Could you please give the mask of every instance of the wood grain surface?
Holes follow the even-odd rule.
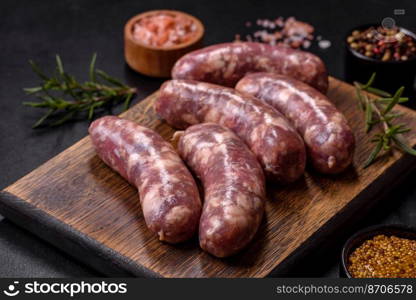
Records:
[[[404,174],[415,165],[415,158],[397,151],[383,157],[367,169],[361,167],[373,147],[364,132],[363,117],[357,106],[354,90],[350,85],[331,78],[328,96],[346,116],[354,132],[357,143],[353,166],[338,176],[319,175],[309,169],[302,179],[286,188],[268,183],[268,198],[265,217],[261,227],[253,242],[242,253],[227,259],[214,258],[200,249],[196,238],[186,243],[174,246],[162,243],[147,229],[141,213],[137,191],[102,162],[94,152],[90,139],[86,137],[2,191],[0,212],[24,227],[26,218],[31,225],[30,230],[81,260],[101,253],[94,253],[100,247],[111,250],[106,258],[112,260],[122,269],[129,265],[129,274],[171,277],[262,277],[277,273],[287,260],[296,256],[300,250],[305,251],[316,242],[319,232],[340,229],[335,223],[344,216],[351,216],[390,188]],[[156,116],[152,104],[157,94],[155,93],[126,112],[121,116],[154,129],[168,140],[175,131]],[[77,250],[62,246],[63,240],[73,238],[78,235],[82,236],[88,245]],[[404,114],[402,120],[411,128],[416,128],[416,113],[404,107],[398,107]],[[416,143],[416,131],[405,136],[413,147]],[[25,213],[18,213],[19,207],[14,201],[25,202]],[[67,227],[51,225],[44,226],[56,222],[63,224]],[[40,210],[41,217],[32,217]],[[43,234],[45,229],[52,234]]]

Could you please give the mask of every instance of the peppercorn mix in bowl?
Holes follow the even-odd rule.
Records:
[[[350,35],[347,38],[347,43],[351,50],[355,52],[356,55],[362,55],[369,59],[385,62],[397,62],[410,60],[416,58],[416,39],[406,30],[398,27],[394,27],[389,29],[381,26],[371,26],[362,30],[357,29],[352,31]]]
[[[399,225],[380,225],[367,228],[353,235],[345,244],[342,252],[341,263],[341,275],[351,278],[416,278],[416,230],[414,229]]]
[[[348,82],[358,81],[365,82],[375,71],[377,74],[377,79],[374,86],[391,93],[397,90],[401,86],[405,86],[405,94],[411,97],[415,95],[416,59],[416,34],[402,27],[395,27],[388,29],[376,24],[370,24],[357,27],[349,31],[345,37],[345,76]]]

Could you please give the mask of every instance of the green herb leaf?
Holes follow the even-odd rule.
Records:
[[[383,97],[389,97],[393,96],[389,93],[385,91],[372,87],[367,87],[369,88],[364,89],[370,93]]]
[[[62,62],[59,55],[56,55],[56,61],[57,67],[59,74],[63,76],[64,74],[64,70]]]
[[[92,119],[96,109],[105,105],[112,105],[116,103],[124,102],[124,108],[128,107],[132,98],[136,92],[136,89],[125,85],[120,81],[112,77],[103,71],[99,71],[95,70],[96,56],[94,52],[89,67],[89,73],[90,81],[82,83],[78,82],[75,77],[65,72],[60,56],[56,54],[56,63],[57,73],[51,77],[46,76],[34,62],[30,61],[33,70],[43,81],[40,86],[24,89],[26,93],[33,95],[39,99],[39,102],[33,102],[29,101],[23,102],[24,105],[37,108],[48,108],[47,113],[32,126],[37,127],[54,114],[57,116],[63,115],[63,117],[49,125],[52,126],[57,126],[71,119],[80,113],[85,114],[85,118]],[[96,74],[106,82],[104,83],[97,81]]]
[[[375,79],[375,74],[374,72],[366,84],[361,84],[357,82],[354,82],[358,101],[360,108],[365,112],[365,130],[367,134],[372,129],[375,124],[381,124],[383,129],[382,132],[376,134],[370,141],[377,144],[364,164],[364,168],[365,168],[372,164],[381,151],[382,150],[389,151],[394,143],[400,150],[413,155],[416,155],[416,150],[410,147],[401,136],[401,134],[411,131],[403,124],[396,124],[393,122],[403,114],[399,112],[392,112],[392,111],[396,104],[408,101],[408,97],[401,97],[404,90],[404,87],[399,88],[392,98],[391,94],[371,86]],[[365,92],[369,92],[380,96],[381,98],[375,99],[369,98]]]
[[[40,86],[37,87],[27,88],[22,89],[28,94],[32,94],[42,91],[43,88]]]
[[[42,108],[50,106],[48,105],[50,104],[43,102],[23,102],[23,105],[28,106],[34,107],[38,107]]]
[[[379,98],[375,100],[375,101],[379,102],[383,104],[387,104],[391,102],[394,99],[390,97],[386,97],[388,98]],[[407,97],[400,97],[398,103],[404,103],[409,101],[409,98]]]
[[[98,70],[95,72],[105,80],[117,86],[124,87],[126,86],[118,80],[112,77],[105,72],[101,70]]]
[[[375,160],[377,156],[380,152],[383,147],[383,140],[381,139],[377,142],[376,146],[370,154],[363,167],[366,168],[372,164]]]
[[[129,96],[128,94],[125,100],[124,105],[123,107],[125,111],[126,110],[129,108],[129,107],[132,97],[133,94],[129,94]]]
[[[391,101],[387,106],[383,112],[382,115],[384,115],[391,111],[394,106],[399,102],[400,97],[402,94],[404,90],[404,88],[402,85],[396,92]]]
[[[45,120],[55,112],[55,109],[50,109],[47,113],[38,120],[32,127],[32,128],[36,128],[40,126]]]
[[[361,89],[359,83],[355,82],[354,83],[354,84],[356,92],[357,97],[359,101],[358,100],[359,108],[364,111],[365,109],[365,103],[363,97],[361,93]]]
[[[373,83],[375,79],[376,75],[376,74],[377,73],[373,72],[370,78],[366,84],[362,86],[362,89],[365,90],[370,87]]]
[[[31,60],[29,60],[29,64],[30,64],[32,69],[41,79],[46,80],[48,79],[48,76],[44,74],[36,64]]]
[[[373,104],[369,101],[367,101],[366,104],[365,114],[366,124],[366,128],[365,130],[367,134],[371,129],[373,125],[372,117],[373,115]]]
[[[393,138],[394,142],[400,149],[409,154],[414,155],[416,156],[416,150],[410,147],[404,140],[401,136],[394,136]]]
[[[92,82],[95,82],[96,80],[95,73],[95,69],[96,57],[97,57],[96,53],[94,53],[91,60],[89,68],[89,77]]]
[[[90,121],[93,117],[95,108],[102,106],[105,102],[101,101],[95,103],[91,106],[90,107],[88,111],[88,118]]]
[[[404,127],[402,128],[398,130],[397,129],[397,134],[403,134],[411,131],[411,129],[410,128],[406,128]]]
[[[69,120],[73,117],[76,112],[74,111],[69,111],[69,112],[62,117],[62,118],[57,121],[52,123],[51,126],[57,126],[62,124]]]

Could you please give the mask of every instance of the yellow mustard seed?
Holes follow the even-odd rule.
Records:
[[[416,240],[401,238],[394,236],[378,235],[373,238],[364,242],[362,245],[355,249],[348,259],[348,270],[352,277],[359,278],[416,278]]]

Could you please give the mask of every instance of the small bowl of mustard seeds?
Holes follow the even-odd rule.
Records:
[[[401,86],[405,86],[405,95],[410,96],[415,96],[416,58],[416,34],[409,30],[395,25],[390,27],[386,27],[380,24],[368,24],[354,28],[348,32],[344,38],[345,48],[345,76],[348,82],[358,81],[361,82],[366,82],[373,72],[377,72],[375,86],[383,90],[393,93]]]
[[[343,248],[341,260],[341,276],[351,278],[416,278],[416,229],[411,228],[401,225],[381,225],[367,228],[358,232],[348,239]]]

